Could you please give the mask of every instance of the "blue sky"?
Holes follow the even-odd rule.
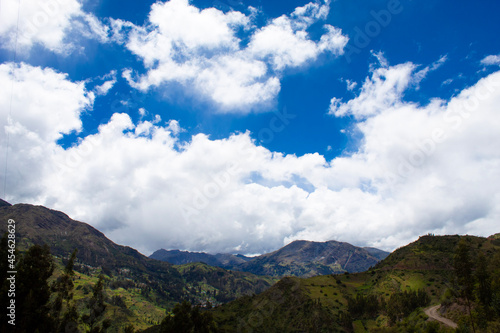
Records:
[[[214,252],[264,253],[298,239],[322,241],[333,239],[392,250],[426,233],[471,233],[486,236],[495,232],[494,222],[500,217],[500,181],[498,85],[500,58],[498,3],[493,1],[459,3],[448,1],[301,1],[108,1],[26,1],[2,0],[0,12],[0,85],[3,197],[12,203],[23,202],[46,205],[97,227],[118,243],[133,246],[147,254],[161,247]]]

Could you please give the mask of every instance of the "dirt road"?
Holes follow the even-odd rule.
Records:
[[[425,314],[431,318],[440,322],[452,328],[453,328],[457,329],[458,325],[449,319],[443,317],[439,315],[438,310],[439,309],[441,305],[439,303],[438,305],[432,306],[428,308],[424,309]]]

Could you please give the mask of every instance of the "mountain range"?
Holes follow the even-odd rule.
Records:
[[[187,301],[210,312],[218,332],[451,332],[449,325],[454,324],[462,333],[475,326],[485,332],[500,332],[500,233],[487,238],[472,236],[439,236],[427,235],[389,254],[373,248],[362,248],[336,241],[321,242],[295,241],[274,252],[255,257],[227,254],[211,254],[160,250],[151,256],[171,261],[175,264],[146,257],[132,248],[115,244],[102,233],[88,224],[73,220],[63,213],[40,206],[21,204],[12,205],[0,199],[0,234],[7,232],[7,219],[16,220],[16,243],[19,257],[34,244],[48,244],[53,255],[56,267],[53,280],[62,273],[71,251],[78,249],[74,270],[74,302],[79,315],[85,314],[99,276],[104,275],[106,309],[104,319],[110,322],[110,331],[122,332],[131,325],[137,330],[147,332],[161,332],[160,322],[176,303]],[[439,313],[449,319],[449,324],[432,323],[423,308],[432,304],[440,305]],[[466,266],[471,292],[468,297],[464,292],[464,278],[457,275],[457,265]],[[85,324],[79,321],[79,330],[87,330]],[[260,276],[250,272],[275,276]]]
[[[15,220],[16,248],[21,254],[34,244],[47,244],[62,270],[65,261],[74,250],[78,250],[75,268],[78,274],[78,281],[83,284],[79,287],[78,296],[82,303],[87,296],[88,290],[92,290],[91,283],[96,281],[98,275],[102,273],[106,275],[110,295],[117,295],[126,300],[127,309],[116,307],[114,321],[118,325],[123,325],[123,318],[140,328],[145,328],[163,317],[165,308],[171,308],[176,303],[187,300],[194,304],[221,304],[245,295],[257,294],[269,288],[277,279],[262,277],[245,272],[231,271],[203,264],[190,264],[177,266],[149,258],[130,247],[115,244],[102,233],[88,224],[71,219],[66,214],[40,206],[25,204],[12,205],[2,200],[0,206],[0,236],[7,232],[7,221],[11,219]]]
[[[413,242],[394,251],[389,256],[367,271],[354,274],[324,275],[302,279],[294,277],[283,278],[269,289],[255,296],[243,297],[214,309],[214,315],[219,326],[219,332],[251,332],[440,332],[472,332],[475,326],[475,332],[500,332],[500,255],[500,234],[486,238],[473,236],[440,236],[426,235]],[[439,310],[439,315],[448,318],[447,324],[430,320],[424,309],[433,303]],[[464,271],[457,272],[458,267],[465,267]]]
[[[159,250],[153,253],[150,258],[168,262],[176,265],[195,262],[203,262],[210,265],[232,270],[237,270],[260,275],[279,277],[288,276],[307,277],[330,274],[353,273],[364,271],[370,268],[389,255],[389,253],[375,248],[362,248],[354,246],[348,243],[335,241],[317,242],[297,240],[271,253],[253,257],[247,257],[242,255],[224,254],[212,254],[173,250]]]

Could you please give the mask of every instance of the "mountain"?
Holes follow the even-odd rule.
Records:
[[[80,307],[84,308],[85,299],[90,297],[93,283],[97,282],[97,276],[102,272],[106,277],[106,291],[110,301],[119,296],[123,301],[118,302],[119,306],[111,303],[107,305],[115,312],[111,319],[115,328],[122,327],[125,322],[133,323],[137,328],[145,328],[163,317],[166,309],[171,309],[176,303],[186,300],[198,305],[210,304],[218,305],[235,299],[241,296],[259,293],[270,287],[276,280],[271,278],[255,276],[249,273],[230,271],[202,264],[191,264],[179,266],[149,258],[132,248],[115,244],[102,233],[88,224],[73,220],[63,213],[40,206],[25,204],[10,205],[4,201],[0,201],[0,221],[15,220],[16,248],[22,253],[35,244],[48,244],[60,271],[64,267],[66,258],[77,248],[78,252],[74,268],[77,273],[78,289],[74,292]],[[0,236],[7,232],[7,223],[0,223]]]
[[[243,255],[223,254],[218,254],[214,255],[206,253],[192,252],[187,251],[171,250],[160,249],[151,254],[150,258],[162,261],[165,261],[175,265],[181,265],[183,264],[201,262],[209,265],[228,269],[232,269],[252,259]]]
[[[102,233],[88,224],[72,220],[66,214],[40,206],[36,206],[25,204],[16,204],[18,205],[0,207],[0,217],[5,220],[12,219],[16,221],[17,248],[21,250],[25,249],[34,244],[49,244],[52,255],[61,256],[68,256],[76,247],[78,251],[78,259],[85,264],[92,266],[102,266],[109,269],[116,269],[126,266],[133,266],[138,273],[147,272],[159,272],[178,275],[170,264],[162,263],[148,258],[132,248],[115,244]],[[6,230],[6,224],[0,224],[0,230],[3,234]]]
[[[365,249],[354,246],[348,243],[334,241],[320,242],[315,242],[299,240],[293,242],[274,252],[256,257],[240,266],[241,270],[259,275],[308,277],[318,275],[335,274],[347,272],[357,272],[364,271],[378,263],[379,259],[372,255]]]
[[[473,310],[474,325],[490,332],[498,332],[500,327],[500,305],[495,300],[500,299],[500,241],[492,236],[488,238],[469,236],[429,236],[421,236],[417,241],[396,250],[370,270],[361,273],[317,276],[304,279],[293,277],[284,278],[272,287],[259,295],[241,298],[213,310],[220,332],[420,332],[446,332],[454,330],[441,324],[430,322],[422,309],[432,304],[441,304],[440,314],[459,324],[460,331],[470,331],[470,316],[453,265],[460,243],[466,244],[467,254],[472,270],[471,281],[477,281],[473,286],[472,309],[486,309],[489,313],[486,317]],[[489,296],[489,305],[481,304],[480,295]],[[485,284],[480,281],[491,281]]]
[[[175,264],[180,264],[196,262],[203,262],[210,265],[235,270],[276,277],[289,276],[308,277],[318,275],[364,271],[373,266],[390,253],[373,248],[359,248],[347,243],[332,241],[325,242],[295,241],[274,252],[251,258],[240,255],[196,253],[176,250],[158,250],[149,257]]]
[[[1,199],[0,200],[0,207],[7,206],[11,206],[11,204]]]
[[[376,248],[370,247],[363,247],[368,253],[379,260],[379,261],[385,259],[390,253]]]

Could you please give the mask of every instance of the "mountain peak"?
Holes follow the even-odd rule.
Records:
[[[7,206],[12,206],[11,204],[6,201],[5,201],[2,199],[0,199],[0,207]]]
[[[293,276],[306,277],[323,274],[331,274],[349,272],[357,272],[366,270],[388,255],[386,251],[370,248],[366,249],[358,247],[348,243],[331,240],[323,242],[318,242],[303,240],[296,240],[273,252],[251,258],[240,255],[226,254],[219,254],[213,255],[205,253],[188,252],[176,250],[158,250],[149,257],[179,265],[194,262],[202,262],[210,265],[262,275],[267,275],[279,277],[284,276]]]

